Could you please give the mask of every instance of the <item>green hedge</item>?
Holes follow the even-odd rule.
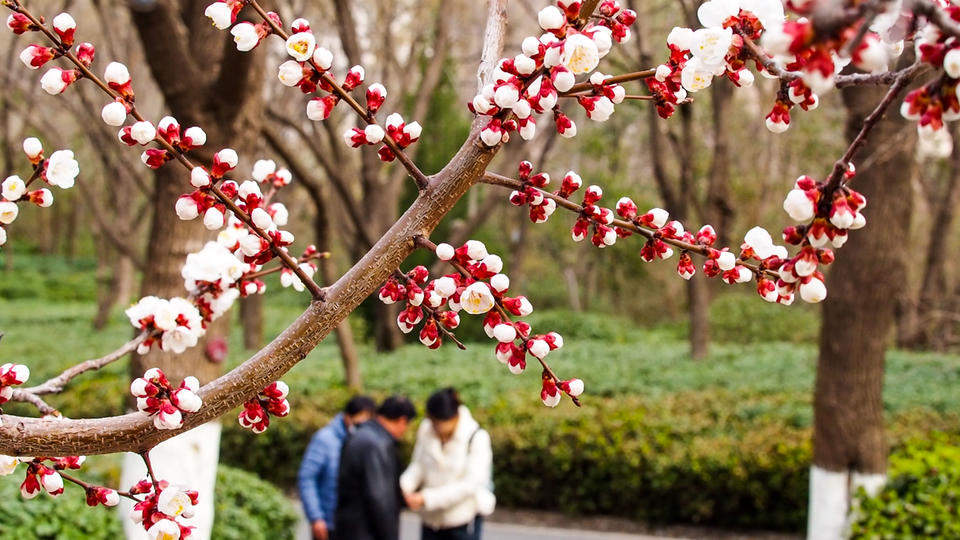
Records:
[[[679,410],[654,410],[638,398],[591,399],[588,409],[550,410],[512,398],[474,412],[492,434],[496,491],[503,506],[563,511],[572,514],[605,514],[661,522],[679,522],[792,530],[803,528],[810,458],[809,429],[753,423],[749,418],[719,431],[710,425],[721,419],[712,405],[696,418],[681,419]],[[291,489],[295,484],[296,466],[313,431],[323,425],[334,411],[323,412],[321,405],[300,403],[289,417],[273,423],[268,431],[256,437],[234,425],[225,425],[221,457],[225,463],[249,468],[261,476]],[[730,394],[717,397],[714,403],[729,402]],[[682,408],[684,398],[674,404]],[[743,437],[731,432],[743,430]]]
[[[851,528],[851,538],[866,540],[895,540],[921,538],[960,538],[960,449],[957,445],[960,439],[942,435],[929,440],[912,441],[890,458],[890,480],[885,488],[875,497],[868,497],[861,491],[858,497],[858,518]]]
[[[23,470],[22,465],[16,473],[0,479],[0,538],[22,540],[53,540],[114,539],[123,537],[121,519],[116,510],[100,506],[92,508],[87,506],[81,490],[75,486],[67,485],[64,494],[55,499],[42,494],[33,500],[25,500],[18,494]],[[292,540],[298,517],[291,503],[279,489],[250,473],[220,465],[217,476],[214,529],[212,537],[219,540]]]
[[[294,540],[296,527],[299,517],[290,501],[279,489],[249,472],[221,465],[218,469],[215,505],[215,520],[211,537],[218,540]]]
[[[81,489],[75,486],[66,485],[64,494],[55,499],[42,494],[31,500],[23,500],[18,488],[23,480],[24,465],[20,465],[15,473],[5,477],[0,477],[0,538],[14,540],[52,540],[115,539],[123,536],[121,523],[117,511],[100,506],[93,508],[86,506],[85,497]]]

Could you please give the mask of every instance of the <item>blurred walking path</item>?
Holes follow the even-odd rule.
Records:
[[[622,527],[634,530],[639,524],[615,518],[583,518],[579,520],[569,519],[553,513],[524,511],[498,510],[494,515],[495,521],[487,521],[484,525],[484,540],[550,540],[554,539],[617,540],[790,540],[802,538],[797,535],[758,532],[738,533],[695,527],[670,527],[664,530],[650,533],[604,531],[612,527]],[[401,540],[420,540],[420,519],[415,513],[404,512],[401,519]],[[311,540],[309,527],[302,517],[297,529],[297,540]]]
[[[658,540],[665,537],[642,535],[623,533],[599,532],[507,523],[500,523],[487,521],[484,525],[484,540],[537,540],[560,539],[611,540]],[[420,520],[415,514],[405,513],[402,518],[401,540],[420,540]]]
[[[484,524],[484,540],[538,540],[561,539],[610,540],[660,540],[668,537],[651,536],[621,533],[598,532],[504,523],[488,522]],[[405,512],[401,519],[401,540],[420,540],[420,518],[413,513]],[[300,522],[297,532],[297,540],[311,540],[309,529],[305,521]]]

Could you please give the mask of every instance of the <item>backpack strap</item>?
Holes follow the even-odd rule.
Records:
[[[483,429],[478,426],[472,433],[469,438],[468,441],[468,454],[471,448],[475,437],[481,430]]]
[[[472,445],[476,435],[480,432],[484,430],[478,426],[471,435],[468,440],[467,455],[469,455],[472,449]],[[491,493],[494,491],[493,470],[491,466],[491,476],[488,482],[487,488]]]

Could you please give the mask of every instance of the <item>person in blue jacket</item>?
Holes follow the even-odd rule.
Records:
[[[376,407],[375,401],[367,396],[355,396],[347,402],[342,413],[338,414],[332,421],[313,435],[303,457],[298,474],[298,489],[305,513],[311,526],[313,538],[317,540],[328,540],[334,527],[334,517],[337,504],[338,476],[341,450],[346,439],[355,426],[370,419]]]

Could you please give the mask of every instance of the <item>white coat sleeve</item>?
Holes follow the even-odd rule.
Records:
[[[418,436],[415,444],[410,463],[406,469],[401,475],[399,481],[401,489],[404,493],[415,493],[423,482],[423,467],[422,463],[423,457],[423,438],[418,431]]]

